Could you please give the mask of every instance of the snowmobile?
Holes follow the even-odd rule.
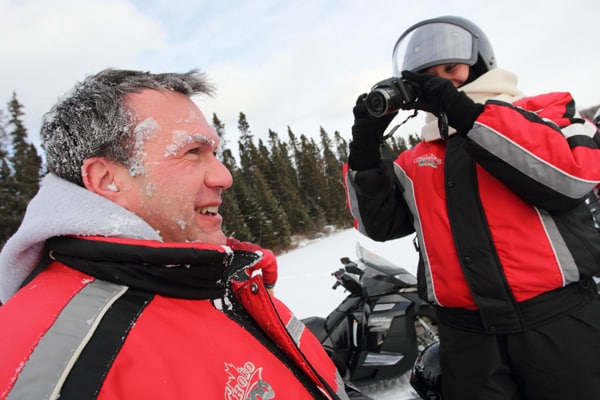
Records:
[[[335,280],[332,290],[342,286],[349,294],[326,318],[314,317],[303,319],[304,323],[319,339],[345,380],[349,381],[358,386],[366,386],[398,378],[411,370],[420,352],[438,340],[435,308],[431,304],[420,299],[417,292],[417,280],[410,272],[367,250],[357,243],[356,248],[357,260],[353,261],[346,257],[341,259],[342,267],[332,273]]]

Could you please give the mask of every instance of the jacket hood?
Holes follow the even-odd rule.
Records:
[[[125,237],[139,239],[162,241],[160,235],[149,225],[133,213],[104,198],[77,185],[49,173],[42,181],[40,189],[30,202],[21,225],[18,230],[6,243],[0,254],[0,301],[5,302],[33,270],[40,260],[43,247],[46,240],[52,237],[68,235],[88,236],[97,235],[108,237]]]

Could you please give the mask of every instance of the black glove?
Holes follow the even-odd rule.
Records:
[[[434,115],[439,116],[441,112],[445,113],[448,119],[448,124],[457,130],[457,133],[464,136],[472,128],[474,123],[477,118],[483,111],[483,105],[476,103],[472,100],[463,92],[458,90],[450,80],[430,74],[420,73],[416,73],[409,71],[402,71],[402,77],[406,79],[413,89],[418,98],[416,102],[410,104],[410,108],[422,110],[433,113]]]
[[[365,100],[367,95],[363,94],[357,98],[357,102],[353,110],[355,120],[352,129],[352,141],[350,144],[350,153],[348,159],[348,164],[351,169],[356,170],[361,170],[375,168],[382,159],[380,146],[383,142],[383,135],[387,127],[392,120],[396,116],[397,112],[388,114],[380,117],[373,117],[367,110]]]

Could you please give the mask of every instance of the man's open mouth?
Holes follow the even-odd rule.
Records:
[[[195,211],[203,215],[209,215],[213,216],[218,214],[218,206],[206,206],[208,207],[204,207],[196,208]]]

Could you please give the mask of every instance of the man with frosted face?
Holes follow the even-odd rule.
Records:
[[[232,185],[232,175],[216,157],[219,137],[189,96],[200,93],[211,94],[212,88],[199,72],[155,74],[137,71],[105,70],[82,81],[45,116],[41,133],[49,170],[18,231],[7,243],[0,255],[0,360],[0,397],[64,399],[100,398],[145,399],[348,399],[346,388],[335,367],[318,342],[280,301],[269,295],[265,285],[276,281],[274,255],[258,246],[228,238],[221,229],[221,193]],[[251,272],[262,268],[264,277]]]

